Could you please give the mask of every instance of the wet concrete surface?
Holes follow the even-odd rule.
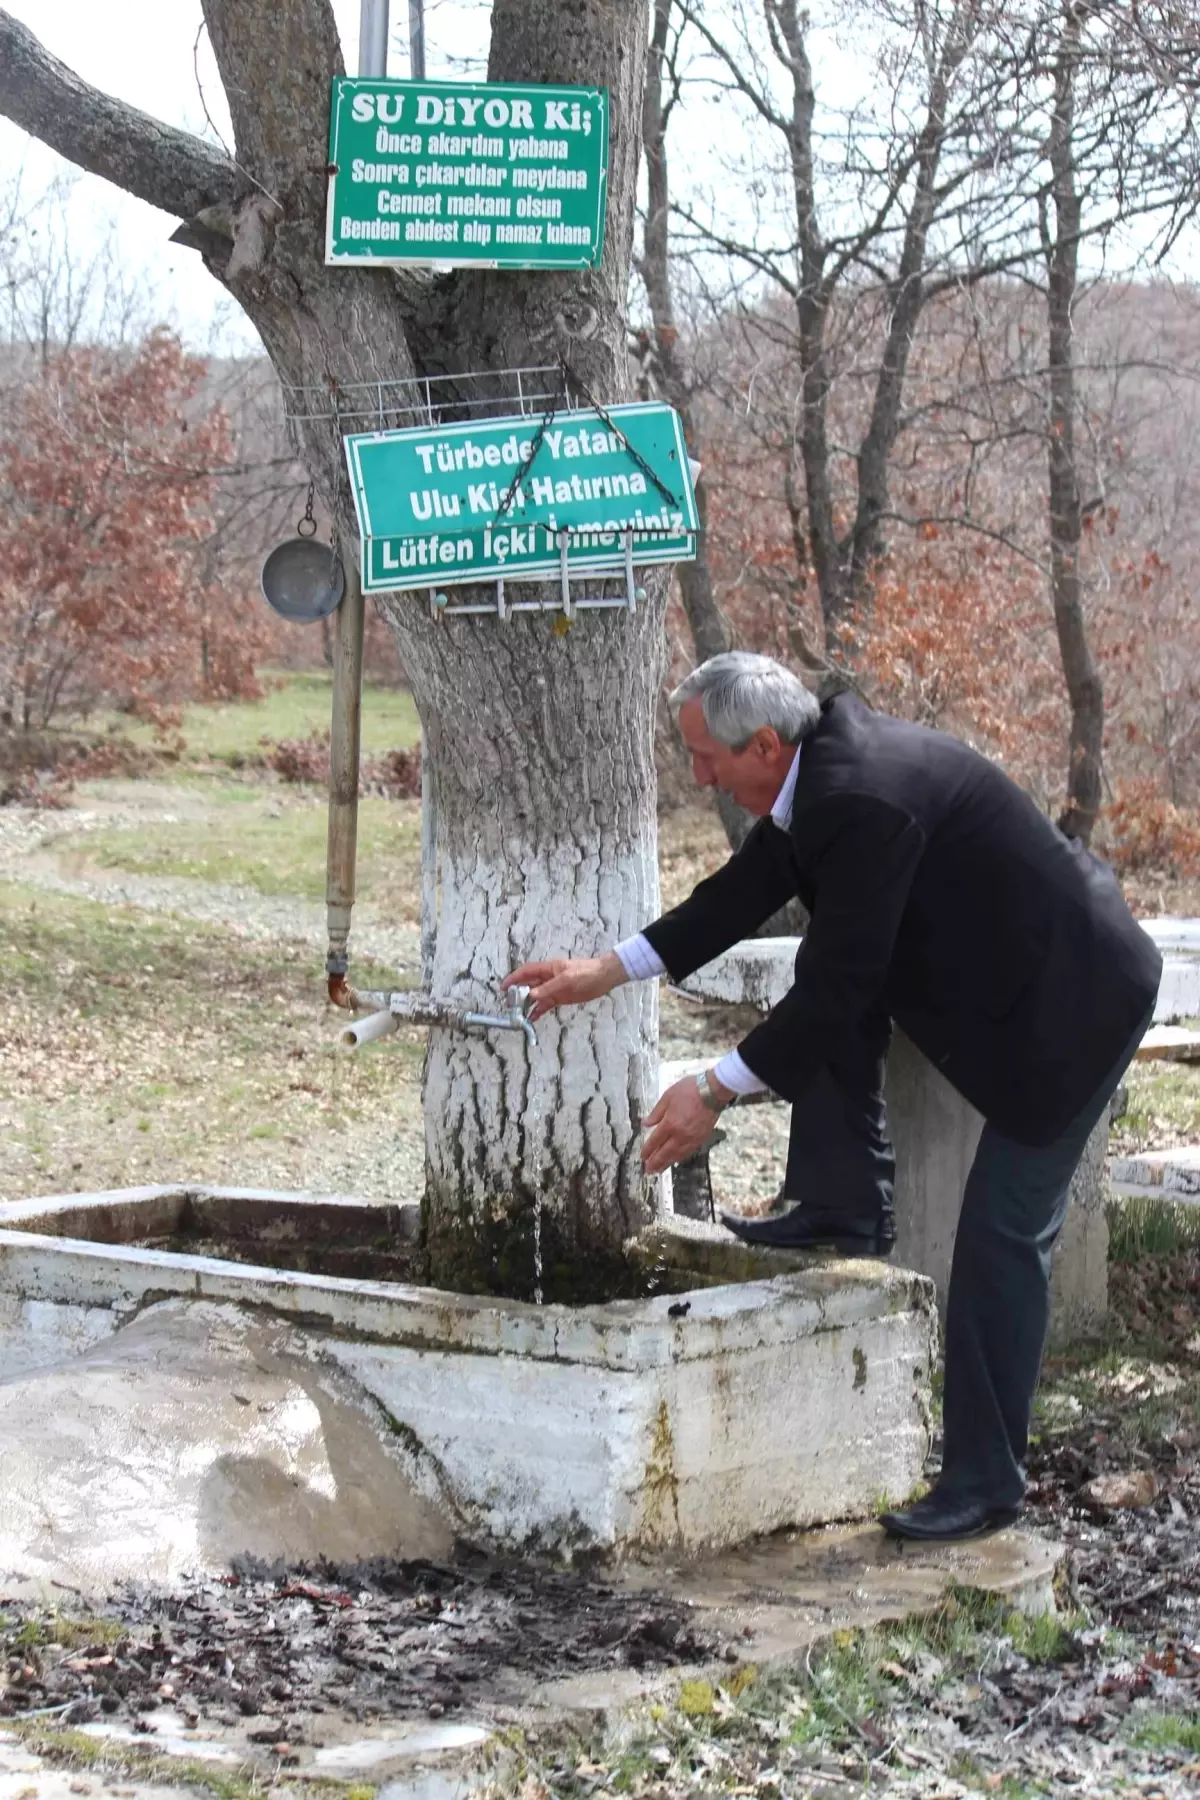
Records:
[[[465,1550],[443,1563],[377,1561],[352,1568],[258,1569],[161,1588],[115,1590],[98,1612],[93,1643],[82,1626],[68,1650],[55,1642],[27,1652],[26,1668],[11,1674],[0,1704],[14,1722],[45,1714],[114,1748],[256,1770],[263,1776],[395,1782],[394,1800],[432,1785],[427,1800],[466,1782],[503,1726],[606,1712],[695,1671],[725,1679],[736,1665],[799,1659],[828,1633],[936,1608],[954,1584],[981,1588],[1029,1611],[1045,1610],[1058,1551],[1053,1543],[1012,1529],[969,1544],[920,1549],[898,1546],[871,1524],[778,1536],[734,1553],[682,1565],[655,1561],[592,1572],[495,1563]],[[0,1652],[22,1641],[9,1632]]]

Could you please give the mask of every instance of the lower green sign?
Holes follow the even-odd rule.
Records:
[[[693,559],[698,525],[692,475],[678,415],[665,404],[631,404],[558,413],[544,423],[523,415],[444,426],[348,436],[344,441],[362,540],[362,581],[366,591],[404,590],[494,580],[526,580],[560,571],[564,534],[570,573],[624,569],[628,542],[636,565]]]

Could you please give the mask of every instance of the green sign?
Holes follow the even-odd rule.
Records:
[[[329,264],[411,263],[504,268],[583,268],[599,263],[603,246],[608,154],[608,92],[565,86],[472,84],[337,77],[332,86],[326,260]]]
[[[689,560],[695,555],[696,511],[692,475],[678,415],[665,404],[630,404],[608,408],[605,418],[593,409],[556,413],[544,427],[529,415],[347,437],[344,442],[363,544],[362,577],[366,591],[423,588],[497,579],[523,580],[558,572],[566,533],[569,572],[619,570],[625,566],[627,533],[632,535],[632,560],[640,564]]]

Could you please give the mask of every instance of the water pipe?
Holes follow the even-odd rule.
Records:
[[[348,984],[348,939],[355,896],[363,654],[365,610],[361,578],[350,558],[343,599],[333,617],[333,686],[331,715],[326,897],[328,949],[326,963],[328,997],[335,1005],[352,1010],[354,1006],[353,991]],[[359,77],[386,77],[390,0],[360,0]]]
[[[529,990],[520,986],[509,990],[507,1014],[489,1014],[465,1009],[427,994],[403,990],[392,992],[370,990],[358,993],[346,986],[351,1005],[372,1006],[379,1009],[341,1030],[341,1042],[349,1048],[357,1048],[390,1036],[403,1024],[429,1025],[462,1030],[491,1030],[522,1031],[531,1050],[537,1046],[536,1032],[526,1013]]]

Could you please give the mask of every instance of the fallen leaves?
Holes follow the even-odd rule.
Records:
[[[1087,1505],[1101,1511],[1108,1511],[1124,1508],[1142,1508],[1151,1505],[1160,1491],[1159,1482],[1153,1471],[1147,1469],[1114,1472],[1098,1476],[1083,1485],[1080,1491],[1081,1497]]]

